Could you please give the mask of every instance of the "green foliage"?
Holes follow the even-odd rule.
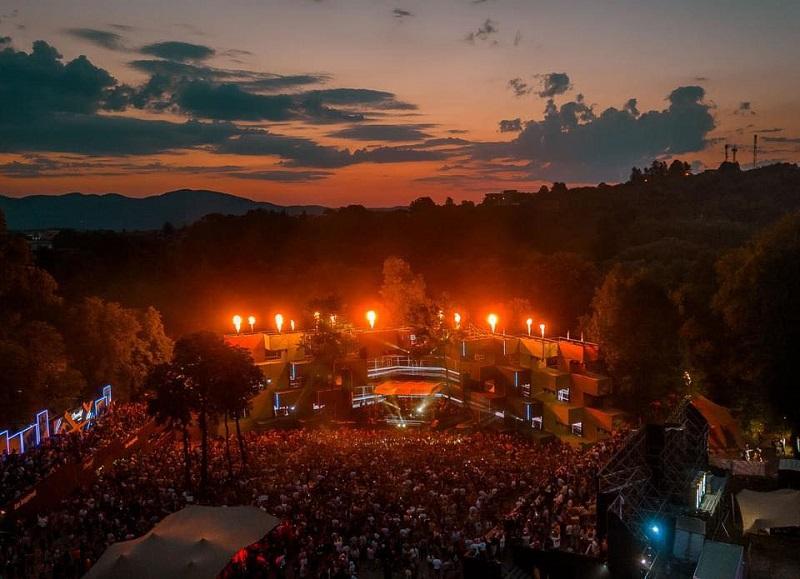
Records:
[[[414,273],[406,260],[393,256],[386,259],[383,264],[383,283],[380,290],[380,295],[388,317],[392,324],[423,328],[431,325],[432,310],[433,306],[427,295],[425,282],[422,276]]]
[[[151,367],[169,360],[173,344],[166,335],[158,313],[152,308],[142,311],[132,310],[112,302],[105,302],[98,298],[87,298],[68,309],[64,329],[70,355],[76,367],[86,378],[91,389],[106,383],[114,384],[117,395],[123,399],[135,395],[142,389],[147,373]]]
[[[149,412],[159,421],[181,429],[184,435],[184,445],[188,446],[187,428],[195,415],[201,434],[201,491],[206,489],[208,478],[208,467],[209,435],[212,422],[222,417],[227,421],[230,416],[236,421],[243,464],[245,460],[244,443],[237,423],[249,407],[252,398],[260,388],[262,376],[254,364],[249,352],[229,345],[219,336],[210,332],[199,332],[182,337],[175,344],[172,361],[154,367],[148,374],[147,384],[153,395],[149,403]],[[188,481],[189,455],[188,448],[185,452],[185,463]]]
[[[731,355],[727,362],[730,380],[744,401],[751,401],[755,396],[766,401],[773,419],[781,422],[785,416],[794,425],[800,424],[800,394],[796,386],[796,368],[794,360],[800,340],[800,300],[800,212],[787,216],[742,248],[729,252],[717,264],[719,287],[713,301],[714,309],[722,316],[729,333],[727,337]]]
[[[59,413],[73,407],[86,396],[94,396],[102,385],[113,382],[116,395],[124,398],[140,387],[146,373],[154,365],[167,359],[171,351],[171,341],[166,337],[159,313],[151,307],[140,312],[92,297],[77,304],[63,300],[57,293],[58,287],[52,276],[34,263],[33,257],[23,237],[8,233],[3,225],[0,229],[0,400],[0,424],[29,421],[33,412],[47,406],[52,412]]]
[[[588,326],[589,336],[601,345],[606,363],[624,402],[632,409],[643,409],[651,402],[665,398],[670,393],[679,389],[682,382],[680,347],[678,337],[679,319],[677,310],[662,287],[651,279],[644,271],[628,272],[621,266],[616,266],[608,274],[592,302],[592,313]]]

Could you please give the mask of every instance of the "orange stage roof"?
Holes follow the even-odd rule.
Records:
[[[375,389],[375,394],[387,396],[399,395],[404,396],[430,396],[440,389],[440,383],[436,382],[416,381],[387,381],[378,385]]]
[[[228,344],[248,349],[253,349],[259,346],[264,346],[264,338],[262,334],[257,333],[254,334],[227,335],[223,337]]]

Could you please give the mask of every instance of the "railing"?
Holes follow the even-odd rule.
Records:
[[[459,382],[461,377],[459,372],[441,365],[440,361],[428,359],[417,359],[407,356],[382,356],[368,361],[367,375],[370,379],[391,377],[400,375],[451,380]]]

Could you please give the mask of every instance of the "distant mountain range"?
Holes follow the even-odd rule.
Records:
[[[187,225],[209,214],[241,215],[256,209],[285,212],[289,214],[322,214],[327,208],[320,206],[281,206],[266,202],[259,202],[229,194],[214,191],[183,189],[143,198],[134,198],[116,194],[92,194],[72,193],[60,195],[38,195],[16,198],[0,195],[0,210],[4,213],[8,228],[14,230],[70,229],[83,230],[149,230],[160,229],[167,222],[176,227]]]

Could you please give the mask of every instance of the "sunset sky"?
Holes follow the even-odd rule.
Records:
[[[572,184],[625,181],[632,166],[679,156],[698,170],[719,165],[725,143],[740,145],[739,160],[750,166],[754,133],[759,135],[761,162],[797,161],[800,155],[800,67],[797,62],[800,1],[612,0],[218,0],[0,0],[0,194],[20,195],[76,191],[144,196],[179,188],[206,188],[284,204],[390,206],[428,195],[436,199],[480,199],[484,193],[509,188],[532,190],[558,179]]]

